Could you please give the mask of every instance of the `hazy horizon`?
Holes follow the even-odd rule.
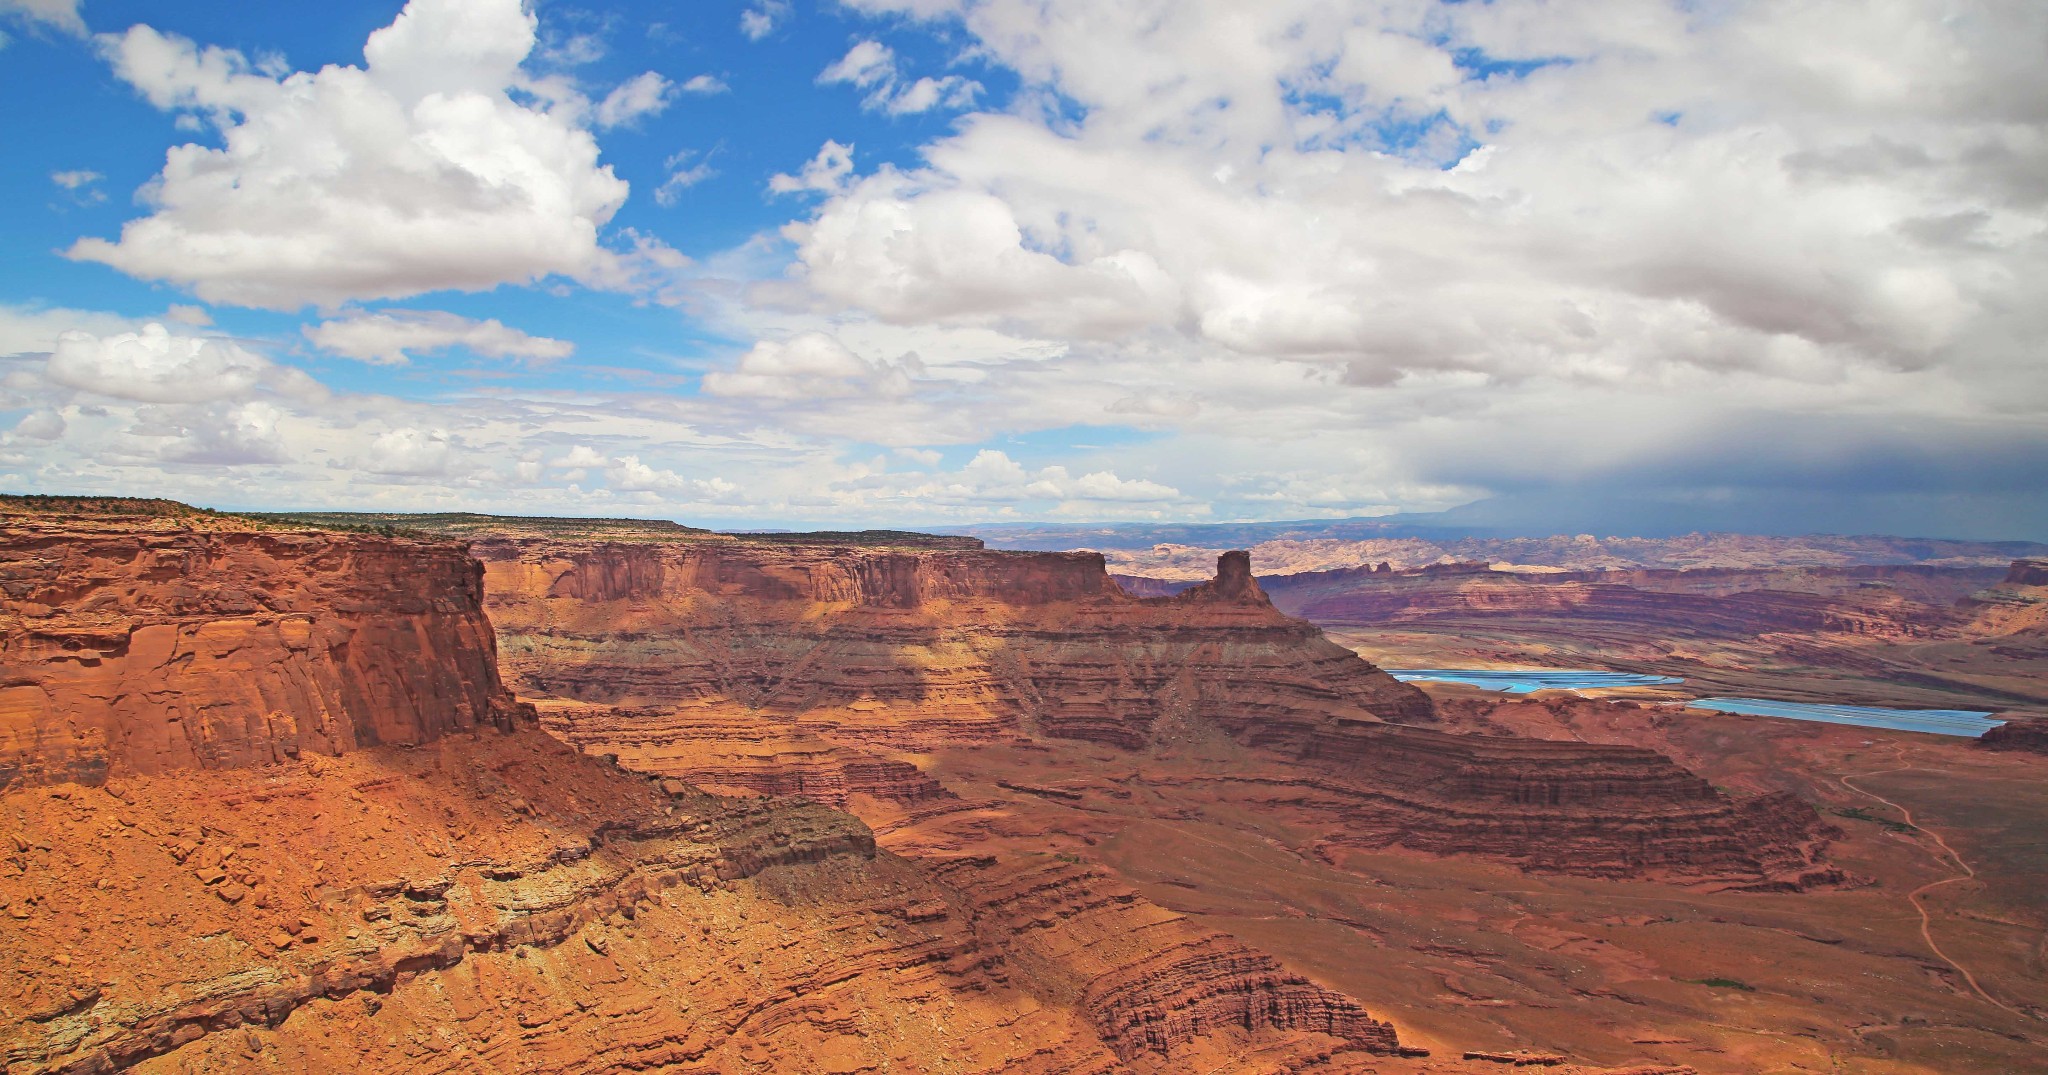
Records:
[[[364,0],[319,6],[0,0],[0,90],[22,105],[0,115],[12,166],[0,172],[0,489],[171,497],[213,507],[656,516],[699,525],[925,529],[1014,522],[1234,522],[1438,513],[1462,525],[1557,533],[1835,533],[2008,540],[2048,540],[2048,150],[2048,6],[1986,3],[1386,2],[1108,4],[1070,0],[738,0],[722,3]]]

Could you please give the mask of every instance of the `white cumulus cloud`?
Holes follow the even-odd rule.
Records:
[[[1147,479],[1127,479],[1109,471],[1094,471],[1076,477],[1063,465],[1051,465],[1032,472],[999,449],[983,449],[955,474],[911,488],[911,494],[985,502],[1023,501],[1098,502],[1150,504],[1184,500],[1178,489]]]
[[[404,427],[385,431],[371,440],[363,454],[355,460],[355,468],[374,474],[404,477],[428,477],[449,475],[458,461],[457,445],[446,431]]]
[[[599,127],[620,126],[663,111],[672,100],[677,87],[662,75],[650,71],[641,74],[618,86],[597,104],[593,118]]]
[[[175,335],[159,323],[149,323],[139,331],[100,336],[80,330],[61,333],[43,373],[52,383],[115,398],[152,403],[195,403],[245,395],[259,383],[271,364],[229,340]]]
[[[923,372],[921,363],[911,356],[895,362],[870,361],[854,354],[837,339],[825,333],[810,332],[785,341],[762,341],[741,356],[732,371],[714,371],[704,376],[703,389],[709,395],[787,401],[811,401],[853,396],[901,396],[910,390],[912,379]]]
[[[183,145],[170,149],[163,171],[146,190],[151,214],[125,224],[118,240],[83,238],[68,251],[73,258],[103,262],[137,277],[174,283],[211,302],[281,309],[400,297],[441,289],[478,290],[555,275],[603,282],[619,277],[618,258],[599,245],[599,233],[627,196],[627,184],[598,162],[598,144],[576,121],[582,110],[513,96],[528,81],[519,66],[535,45],[535,21],[518,0],[413,0],[392,24],[369,36],[363,67],[337,65],[276,77],[258,70],[238,52],[199,45],[142,24],[98,40],[116,73],[159,107],[197,113],[219,129],[221,146]],[[612,103],[608,118],[623,119],[647,107],[646,84],[636,79],[636,90]]]
[[[534,336],[493,319],[473,320],[442,311],[385,310],[374,313],[363,313],[304,327],[303,334],[312,344],[330,353],[378,365],[405,365],[412,356],[459,347],[486,357],[542,361],[566,358],[574,352],[574,345],[568,341]]]
[[[954,74],[938,78],[922,77],[910,82],[903,81],[895,52],[879,42],[869,39],[856,42],[843,57],[820,72],[817,81],[822,84],[845,84],[869,91],[862,102],[865,108],[894,115],[919,113],[940,107],[955,109],[970,107],[983,88],[978,82]]]
[[[758,0],[741,13],[739,25],[742,34],[751,40],[760,41],[791,18],[792,6],[789,0]]]
[[[770,178],[769,190],[776,194],[817,193],[838,193],[855,170],[852,158],[854,146],[827,140],[817,154],[794,175],[778,173]]]
[[[653,493],[672,498],[731,502],[741,490],[740,486],[723,478],[694,479],[683,476],[674,471],[645,464],[637,455],[624,455],[605,470],[606,482],[613,491],[632,493]]]
[[[16,15],[31,21],[48,25],[72,34],[83,36],[86,32],[86,27],[80,12],[83,0],[0,0],[0,15]]]

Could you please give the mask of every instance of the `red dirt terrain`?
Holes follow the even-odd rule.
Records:
[[[0,525],[0,765],[0,1037],[9,1071],[1350,1072],[2019,1071],[2040,1053],[2038,925],[2020,839],[1916,782],[1933,765],[1970,767],[1972,792],[2026,819],[2039,759],[1952,745],[1954,755],[1764,735],[1753,752],[1647,710],[1601,704],[1598,715],[1421,694],[1271,606],[1240,553],[1194,591],[1150,601],[1122,592],[1093,555],[1007,554],[895,534],[737,540],[695,531],[507,520],[420,521],[472,537],[483,568],[445,540],[129,509],[129,513],[28,512]],[[1904,834],[1880,824],[1874,793],[1913,812]]]

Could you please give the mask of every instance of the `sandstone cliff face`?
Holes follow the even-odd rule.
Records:
[[[771,781],[777,800],[721,799],[572,751],[514,712],[494,673],[476,566],[458,546],[336,534],[181,530],[73,521],[8,529],[0,580],[6,594],[11,784],[1,788],[0,1037],[10,1073],[241,1071],[842,1073],[879,1070],[1108,1075],[1200,1069],[1242,1075],[1363,1071],[1398,1046],[1390,1025],[1227,935],[1194,927],[1104,877],[1057,862],[905,859],[880,851],[866,826]],[[1069,564],[1025,565],[1005,577],[888,554],[810,572],[779,564],[696,561],[700,575],[672,575],[670,562],[599,552],[553,580],[628,614],[635,594],[667,594],[675,577],[902,611],[1004,588],[1055,603],[1102,587]],[[952,799],[910,763],[847,753],[807,769],[780,753],[758,769],[772,781],[809,770],[826,794]]]
[[[12,838],[0,875],[0,1038],[11,1073],[339,1071],[428,1073],[661,1071],[816,1075],[861,1070],[1060,1073],[1128,1072],[1101,1016],[1079,1006],[993,923],[963,909],[961,895],[923,870],[881,852],[857,820],[814,805],[667,793],[522,727],[507,735],[450,736],[418,748],[373,748],[266,767],[115,780],[103,788],[12,789],[3,796]],[[1284,1055],[1329,1055],[1346,1039],[1256,1016],[1238,1025]],[[1174,978],[1136,994],[1186,1035],[1207,1030]],[[1277,990],[1315,991],[1266,965]],[[1356,1003],[1333,995],[1325,1003],[1356,1013]],[[1222,946],[1256,965],[1255,952]]]
[[[620,706],[675,704],[747,708],[827,729],[839,737],[905,748],[1024,734],[1080,738],[1134,748],[1146,743],[1162,720],[1194,714],[1253,741],[1296,740],[1334,712],[1411,722],[1431,719],[1427,698],[1322,637],[1317,628],[1274,611],[1239,556],[1216,582],[1171,599],[1131,598],[1109,580],[1099,555],[864,549],[828,546],[596,544],[483,540],[475,550],[487,564],[491,612],[501,634],[508,673],[531,693]]]
[[[149,774],[184,768],[215,769],[265,764],[311,752],[333,755],[366,746],[428,742],[451,730],[510,720],[513,704],[497,678],[494,637],[482,609],[481,571],[460,545],[353,535],[160,529],[117,518],[52,521],[19,518],[0,527],[0,785],[70,781],[98,783],[111,774]]]
[[[1035,554],[727,544],[714,547],[482,541],[508,673],[541,701],[545,725],[563,739],[632,768],[731,792],[812,796],[900,826],[910,819],[974,818],[983,804],[961,797],[924,772],[921,757],[975,745],[1069,739],[1137,753],[1217,735],[1291,763],[1291,777],[1258,794],[1332,828],[1328,846],[1482,855],[1537,869],[1605,876],[1655,876],[1727,886],[1803,886],[1835,877],[1820,860],[1828,830],[1805,803],[1738,803],[1652,751],[1442,735],[1409,725],[1433,720],[1426,698],[1272,607],[1243,552],[1221,556],[1213,579],[1169,598],[1137,599],[1110,583],[1095,554]]]
[[[2003,579],[1994,586],[1972,595],[1959,606],[1971,619],[1970,628],[1973,633],[1983,636],[2022,636],[2023,640],[2038,642],[2048,636],[2048,560],[2024,559],[2013,562]]]

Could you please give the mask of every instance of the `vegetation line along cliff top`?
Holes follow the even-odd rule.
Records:
[[[981,539],[893,530],[718,532],[665,520],[490,515],[466,512],[436,513],[316,511],[219,511],[162,499],[36,494],[0,494],[0,516],[26,516],[57,520],[69,518],[203,530],[305,529],[378,534],[425,539],[493,537],[582,538],[661,542],[727,541],[776,545],[838,545],[876,547],[982,549]]]

